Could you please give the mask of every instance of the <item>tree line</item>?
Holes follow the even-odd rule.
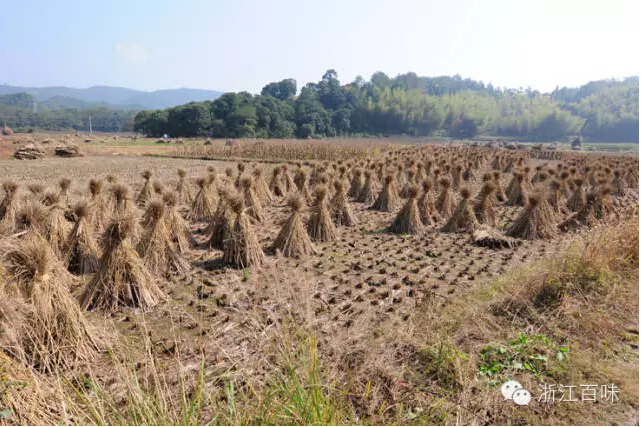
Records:
[[[91,118],[91,127],[93,131],[102,132],[118,132],[133,131],[133,119],[137,112],[103,107],[87,109],[72,109],[43,110],[35,112],[31,109],[10,107],[0,104],[0,125],[5,123],[16,132],[26,132],[38,130],[61,131],[69,130],[84,131],[89,131],[90,127],[89,123]]]
[[[577,88],[558,88],[547,95],[527,88],[507,89],[458,76],[422,77],[410,72],[392,78],[379,71],[367,81],[360,77],[349,83],[342,85],[335,70],[328,70],[317,83],[308,83],[298,92],[297,83],[293,78],[267,84],[257,96],[247,92],[227,93],[212,101],[196,102],[161,110],[131,111],[104,107],[41,109],[34,113],[30,100],[19,94],[8,96],[0,101],[0,120],[19,132],[31,129],[88,131],[90,115],[93,130],[102,132],[135,131],[150,136],[194,137],[207,136],[226,138],[254,137],[263,138],[312,138],[375,135],[442,136],[456,138],[470,138],[486,135],[535,141],[562,140],[579,134],[586,140],[635,142],[639,140],[639,78],[634,76],[623,80],[603,80],[589,83]]]
[[[101,105],[87,106],[80,105],[86,103],[71,98],[55,97],[43,102],[38,102],[34,96],[25,92],[4,95],[0,95],[0,125],[5,123],[15,131],[24,132],[38,129],[59,131],[70,130],[89,131],[89,120],[91,116],[91,128],[96,131],[107,132],[133,131],[133,119],[137,111],[120,109]]]
[[[141,111],[134,118],[133,130],[152,136],[168,135],[189,137],[208,136],[223,138],[296,138],[373,135],[445,136],[455,138],[473,138],[480,135],[490,135],[536,141],[552,141],[580,135],[584,138],[605,141],[638,141],[638,77],[617,81],[592,82],[584,87],[573,89],[563,88],[546,95],[530,89],[503,89],[458,76],[429,78],[410,73],[391,78],[379,71],[367,81],[359,77],[347,84],[341,84],[335,71],[328,69],[319,82],[306,84],[297,96],[296,80],[288,79],[266,85],[258,96],[247,92],[227,93],[212,101],[193,103],[163,110]]]

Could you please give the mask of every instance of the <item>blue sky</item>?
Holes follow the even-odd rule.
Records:
[[[378,69],[392,76],[409,71],[428,76],[457,74],[501,86],[534,88],[548,92],[556,86],[576,86],[591,80],[639,74],[639,0],[584,1],[460,0],[315,0],[195,0],[173,1],[166,0],[50,1],[19,0],[2,2],[3,21],[0,27],[0,83],[27,86],[62,85],[76,87],[99,85],[121,86],[144,90],[186,87],[232,91],[245,90],[256,93],[268,82],[294,77],[300,86],[307,82],[319,80],[326,69],[335,68],[341,81],[347,82],[359,75],[368,78]]]

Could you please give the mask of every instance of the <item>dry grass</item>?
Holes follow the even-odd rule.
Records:
[[[225,159],[262,159],[283,161],[292,160],[326,160],[333,161],[348,158],[363,158],[375,151],[383,152],[391,148],[390,144],[369,139],[357,140],[353,139],[347,140],[336,139],[325,141],[272,140],[234,140],[230,146],[225,140],[211,141],[211,145],[203,146],[193,146],[175,147],[171,154],[179,157]]]

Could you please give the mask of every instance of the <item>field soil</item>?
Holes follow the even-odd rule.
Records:
[[[562,258],[590,238],[592,231],[563,234],[552,240],[521,241],[513,248],[496,249],[472,245],[468,233],[443,233],[433,226],[420,235],[399,235],[386,231],[397,214],[372,211],[367,204],[349,202],[359,223],[352,227],[340,227],[337,241],[313,244],[317,253],[302,259],[285,258],[270,248],[290,212],[284,197],[265,206],[265,221],[253,225],[266,258],[262,266],[245,269],[231,268],[221,263],[222,252],[208,247],[207,223],[193,222],[189,225],[198,244],[185,255],[192,268],[185,274],[158,278],[168,298],[149,311],[122,309],[109,316],[95,312],[87,313],[92,323],[103,330],[108,341],[125,345],[141,379],[162,371],[169,390],[198,379],[211,402],[205,406],[198,422],[258,422],[241,418],[218,418],[222,407],[230,405],[229,383],[249,399],[263,389],[282,368],[282,355],[298,354],[305,339],[312,336],[319,363],[332,368],[324,379],[335,389],[345,389],[352,407],[342,421],[367,422],[352,411],[368,415],[372,423],[482,423],[573,422],[571,413],[550,414],[551,409],[535,404],[537,416],[515,407],[482,411],[479,406],[465,406],[475,392],[498,397],[500,384],[476,386],[476,390],[448,384],[445,379],[461,374],[472,361],[455,355],[457,350],[477,354],[487,343],[488,326],[478,318],[478,330],[470,329],[451,357],[445,351],[440,357],[463,363],[435,369],[425,360],[425,349],[436,348],[422,331],[430,328],[428,313],[459,309],[481,294],[487,295],[498,280],[519,280],[513,273]],[[176,186],[178,167],[186,170],[194,193],[193,179],[207,174],[207,167],[214,167],[221,183],[227,166],[236,171],[236,162],[144,156],[140,154],[176,154],[166,145],[129,145],[114,140],[104,144],[93,141],[81,146],[86,156],[68,159],[49,157],[32,161],[7,160],[7,154],[19,145],[4,139],[0,147],[0,176],[19,182],[21,186],[39,182],[54,189],[62,176],[72,179],[70,193],[73,198],[87,197],[88,180],[112,175],[131,186],[135,197],[142,185],[141,173],[146,169],[169,190]],[[116,396],[114,405],[127,401],[122,371],[113,368],[113,353],[104,352],[74,373],[103,386],[103,393]],[[606,410],[606,418],[587,417],[589,423],[638,422],[638,405],[631,403],[635,396],[626,396],[616,417]],[[523,208],[497,205],[498,229],[504,230]],[[638,205],[638,192],[630,191],[615,203],[622,210]],[[638,347],[628,346],[626,364],[638,378]],[[477,178],[468,184],[473,197],[480,191],[482,173],[491,169],[476,171]],[[530,166],[556,167],[557,161],[531,160]],[[526,335],[540,334],[540,327],[516,327]],[[264,176],[269,180],[273,163],[264,163]],[[512,175],[504,172],[500,181],[506,189]],[[488,404],[505,405],[492,397]],[[304,209],[303,218],[309,218],[309,208]],[[189,206],[181,206],[181,212],[188,213]],[[329,417],[323,422],[340,422]]]

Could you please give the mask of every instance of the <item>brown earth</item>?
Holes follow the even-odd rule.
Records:
[[[361,203],[350,203],[359,222],[352,228],[341,227],[337,242],[313,243],[318,253],[303,260],[278,257],[269,250],[289,212],[283,198],[265,207],[265,222],[255,225],[255,231],[267,256],[263,266],[244,270],[229,268],[219,262],[223,252],[202,247],[191,250],[187,256],[193,268],[188,274],[161,279],[169,299],[146,313],[125,308],[105,320],[101,313],[89,313],[95,324],[113,323],[121,335],[130,338],[132,353],[151,351],[168,370],[178,354],[185,373],[197,372],[204,354],[206,381],[213,381],[223,375],[241,380],[268,375],[274,366],[267,350],[286,322],[293,322],[315,332],[323,359],[344,361],[353,358],[381,336],[406,335],[416,328],[417,307],[427,298],[445,304],[518,267],[563,253],[581,235],[565,234],[554,240],[525,241],[513,249],[493,249],[471,246],[469,234],[447,234],[431,228],[421,235],[406,236],[387,233],[385,229],[393,220],[396,214],[371,211]],[[224,168],[236,164],[227,162],[118,155],[89,155],[82,158],[65,159],[49,158],[32,161],[0,160],[3,179],[11,178],[23,185],[36,181],[54,188],[61,176],[72,179],[71,194],[79,197],[87,194],[88,179],[112,174],[132,186],[135,195],[142,185],[141,171],[148,169],[166,186],[173,188],[177,180],[176,169],[185,168],[190,178],[205,175],[207,166],[214,166],[222,180]],[[118,390],[118,374],[111,369],[109,355],[103,355],[91,366],[83,367],[89,376]],[[517,215],[520,208],[497,206],[498,227],[502,229]],[[191,228],[198,241],[204,243],[208,236],[204,235],[205,223],[193,223]],[[468,184],[474,197],[480,189],[480,179]],[[502,173],[502,185],[506,187],[512,175]],[[270,177],[269,165],[265,165],[264,177]],[[542,162],[531,160],[533,166]]]

